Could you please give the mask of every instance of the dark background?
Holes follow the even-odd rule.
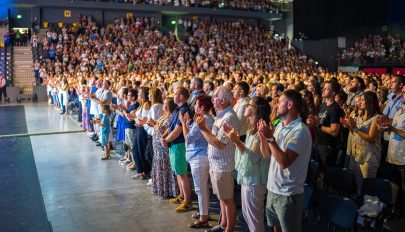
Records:
[[[294,0],[293,7],[294,17],[293,21],[295,37],[300,32],[304,33],[309,39],[320,39],[339,35],[341,33],[353,28],[368,26],[381,26],[393,21],[397,22],[405,20],[405,1],[397,0]]]

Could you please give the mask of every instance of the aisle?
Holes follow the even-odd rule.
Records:
[[[31,144],[29,137],[25,137],[9,136],[11,135],[27,133],[27,126],[25,118],[24,106],[21,105],[17,106],[0,106],[0,210],[0,231],[39,231],[44,232],[51,231],[46,212],[39,182]]]
[[[38,136],[31,136],[31,142],[48,217],[55,232],[70,231],[115,231],[195,231],[185,227],[191,220],[191,212],[181,214],[175,213],[175,205],[171,205],[166,201],[152,195],[145,181],[133,180],[129,178],[134,172],[129,172],[122,166],[118,165],[118,158],[107,161],[100,161],[101,149],[88,139],[85,133],[73,133]],[[55,109],[44,103],[25,105],[29,132],[42,132],[72,130],[80,129],[76,123],[68,117],[59,115]]]

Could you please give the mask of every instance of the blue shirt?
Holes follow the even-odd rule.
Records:
[[[200,130],[195,122],[193,122],[189,127],[189,132],[187,136],[186,137],[186,160],[188,161],[199,155],[208,155],[208,143],[202,134]],[[212,128],[215,120],[212,116],[207,115],[205,118],[210,128]]]
[[[49,56],[50,58],[54,58],[55,56],[55,50],[53,49],[49,49]]]
[[[183,116],[187,111],[192,119],[192,115],[193,116],[189,106],[187,103],[186,103],[181,106],[176,108],[169,118],[169,134],[175,129],[177,125],[181,127],[182,127],[182,124],[178,117],[180,112],[182,112]],[[176,144],[180,143],[184,143],[185,141],[183,134],[182,132],[179,137],[173,140],[171,143]]]
[[[108,135],[110,133],[111,121],[110,115],[106,114],[100,114],[100,121],[103,122],[104,126],[101,127],[101,133],[105,135]]]
[[[135,129],[134,120],[129,121],[126,117],[123,117],[122,127],[125,129],[129,128],[131,129]],[[129,113],[134,110],[136,110],[139,106],[140,105],[137,101],[135,104],[130,105],[126,111],[128,113]]]
[[[287,149],[293,151],[298,154],[297,158],[286,168],[283,169],[272,155],[270,158],[270,164],[268,176],[267,189],[273,193],[285,196],[291,196],[296,194],[300,194],[304,192],[304,183],[307,175],[308,165],[310,159],[312,147],[312,140],[310,132],[308,128],[301,120],[301,118],[298,118],[286,125],[283,125],[283,123],[279,123],[275,129],[274,136],[278,146],[284,153]]]
[[[397,97],[395,97],[395,93],[391,92],[388,96],[388,102],[383,112],[383,114],[390,118],[391,119],[393,119],[394,116],[397,111],[401,108],[402,100],[402,96],[400,95]]]

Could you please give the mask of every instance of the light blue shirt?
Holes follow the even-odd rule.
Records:
[[[235,154],[235,168],[238,172],[237,179],[238,184],[247,186],[266,185],[267,181],[270,159],[264,159],[261,153],[259,142],[259,138],[257,133],[251,135],[248,131],[246,139],[244,151],[242,154],[237,147]]]
[[[186,137],[186,160],[188,161],[199,155],[208,155],[208,143],[202,134],[200,130],[195,122],[193,122],[189,127],[189,132]],[[214,121],[213,117],[209,115],[206,115],[205,118],[208,125],[211,129],[213,127]]]
[[[387,97],[388,98],[388,102],[383,112],[383,114],[390,118],[391,119],[393,119],[396,112],[401,108],[402,102],[402,95],[400,95],[397,97],[395,97],[395,93],[391,92],[390,93]]]
[[[310,132],[307,126],[302,122],[300,117],[297,118],[289,124],[285,126],[281,123],[278,124],[275,130],[274,137],[280,149],[284,152],[288,149],[297,153],[298,157],[290,164],[290,166],[284,169],[280,166],[277,160],[272,155],[270,158],[270,166],[268,174],[268,181],[267,186],[268,190],[274,193],[285,196],[290,196],[304,192],[303,186],[307,175],[308,165],[311,154],[312,146],[312,140]]]

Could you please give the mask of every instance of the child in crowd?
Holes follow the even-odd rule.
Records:
[[[110,155],[109,141],[109,137],[111,129],[111,110],[109,105],[102,105],[102,110],[100,116],[99,114],[99,119],[95,119],[90,122],[95,123],[101,127],[100,129],[101,133],[100,142],[104,150],[104,154],[101,159],[102,160],[107,160],[111,158]]]

